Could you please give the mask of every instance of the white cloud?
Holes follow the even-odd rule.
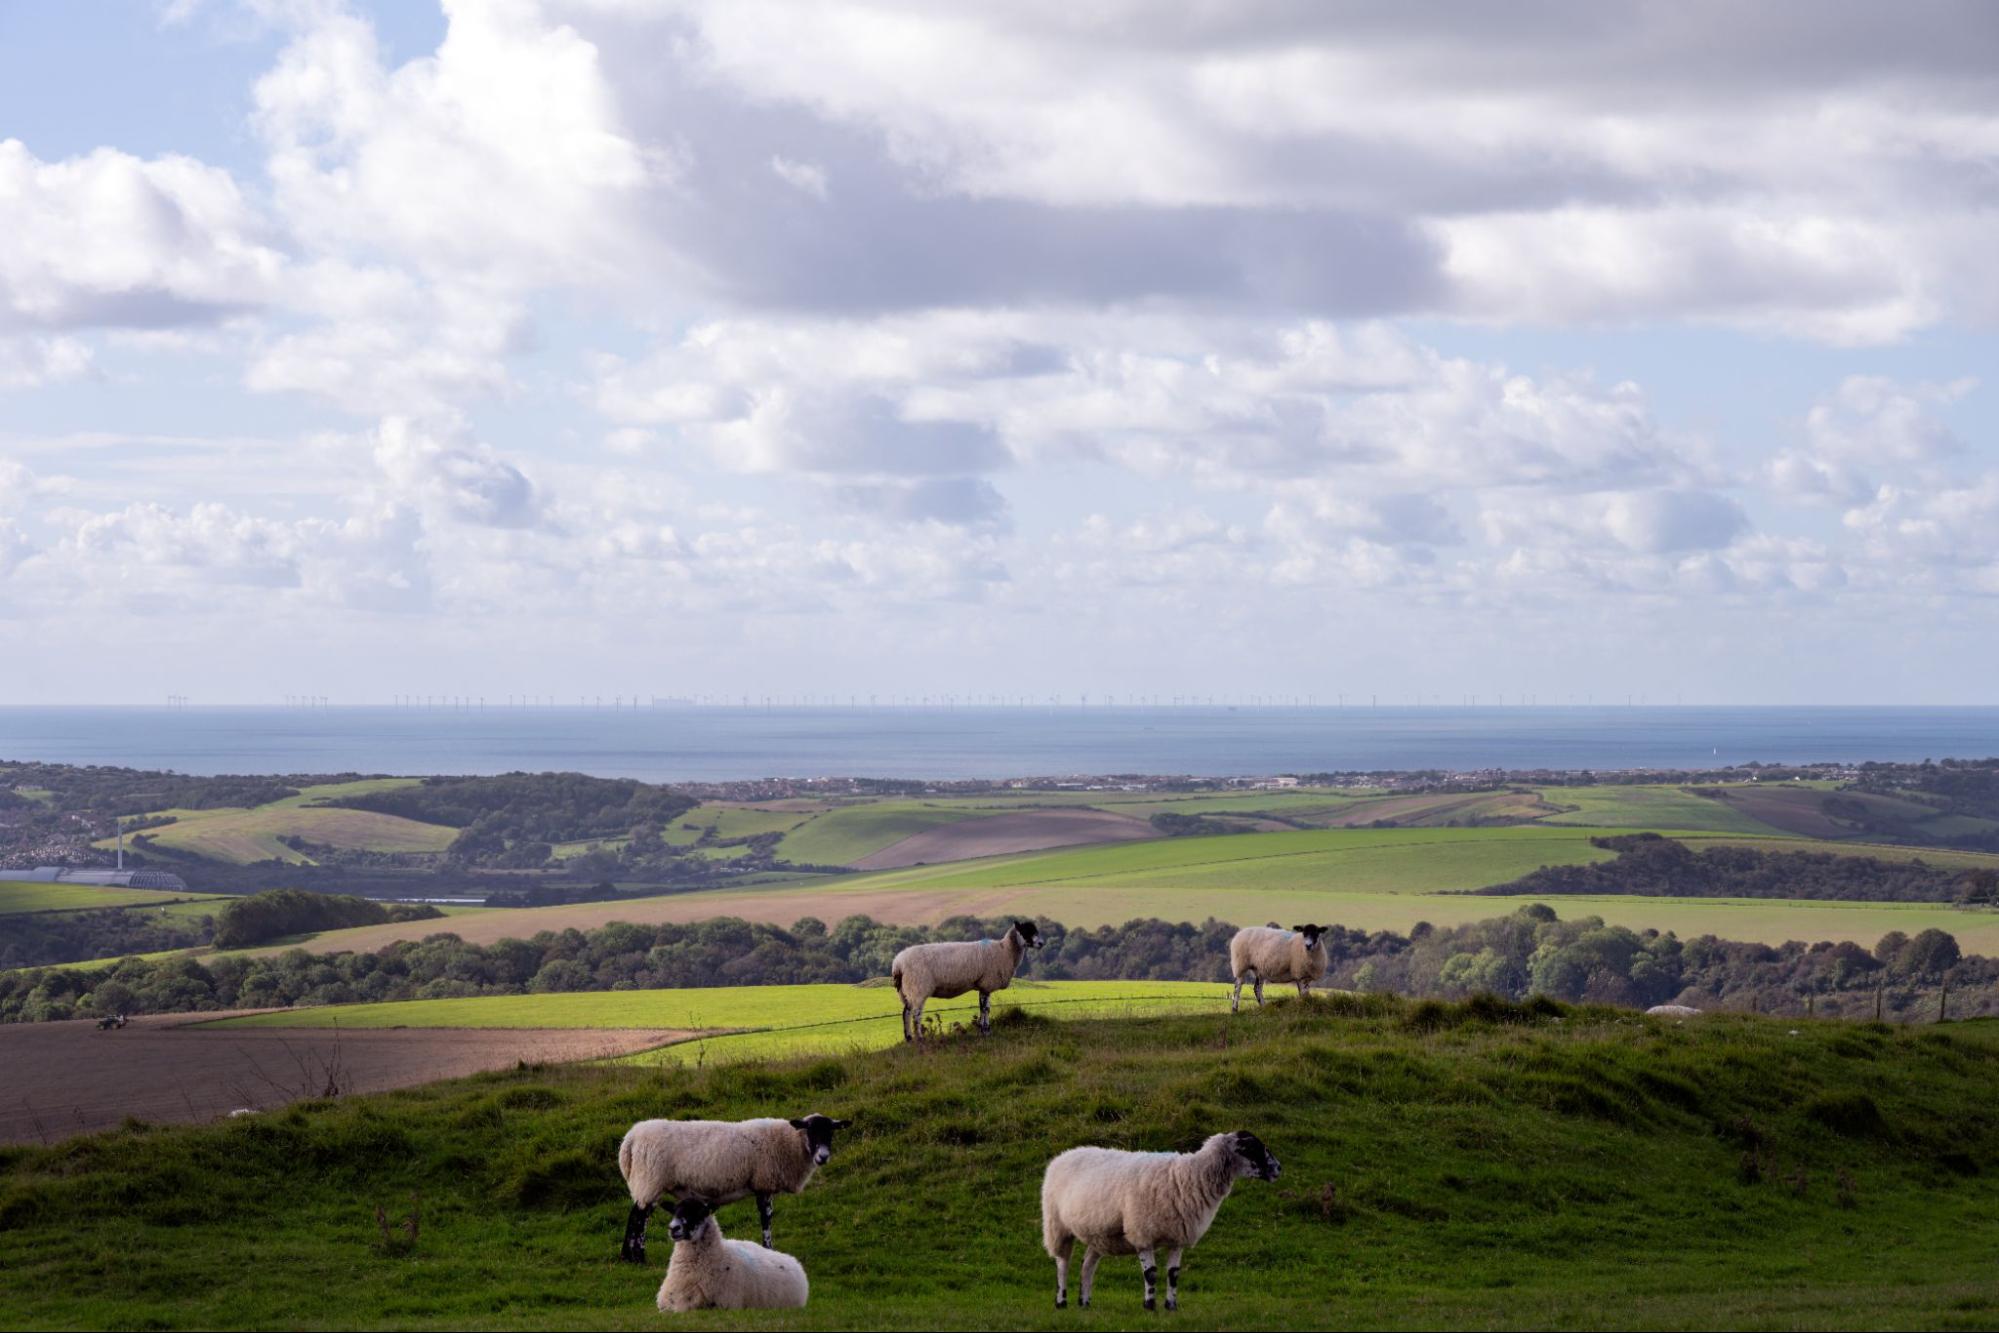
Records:
[[[827,173],[824,168],[810,163],[793,161],[780,155],[774,155],[771,159],[771,168],[778,178],[799,191],[822,201],[828,198],[829,187]]]
[[[1861,503],[1874,493],[1881,477],[1935,476],[1936,466],[1965,453],[1966,445],[1936,413],[1975,387],[1969,379],[1943,384],[1903,384],[1880,376],[1849,376],[1831,393],[1814,405],[1803,420],[1803,445],[1780,451],[1769,466],[1769,481],[1780,495],[1797,500],[1831,499],[1849,503]]]
[[[93,358],[90,348],[78,339],[70,337],[0,337],[0,390],[25,389],[82,376],[90,370]]]
[[[62,330],[92,327],[156,328],[216,322],[258,308],[270,299],[284,262],[266,240],[263,226],[228,173],[179,155],[144,160],[108,147],[65,161],[43,162],[18,140],[0,140],[0,271],[0,328]]]
[[[530,528],[549,522],[546,500],[525,474],[485,445],[464,439],[457,429],[436,430],[404,418],[388,418],[374,436],[373,457],[390,497],[450,520],[490,528]]]

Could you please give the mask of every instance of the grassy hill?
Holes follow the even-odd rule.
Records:
[[[668,1244],[643,1271],[614,1260],[624,1209],[614,1165],[615,1141],[635,1118],[659,1114],[728,1117],[819,1109],[857,1122],[808,1192],[778,1201],[777,1241],[808,1266],[814,1298],[805,1312],[691,1317],[693,1327],[1147,1328],[1134,1260],[1106,1261],[1091,1314],[1051,1309],[1052,1266],[1040,1250],[1036,1201],[1041,1167],[1054,1149],[1086,1141],[1142,1149],[1187,1149],[1218,1129],[1253,1128],[1284,1162],[1279,1183],[1242,1182],[1184,1268],[1181,1319],[1195,1327],[1986,1327],[1999,1319],[1988,1223],[1999,1197],[1998,1025],[1976,1023],[1917,1030],[1720,1017],[1680,1025],[1607,1010],[1401,1003],[1382,999],[1282,1004],[1256,1016],[1175,1016],[1058,1024],[1012,1016],[991,1040],[950,1039],[930,1049],[724,1068],[539,1067],[186,1129],[143,1128],[0,1155],[0,1325],[180,1327],[659,1328],[653,1302]],[[421,1224],[413,1247],[382,1239],[374,1210],[400,1221],[415,1202]],[[754,1210],[739,1203],[721,1214],[731,1234],[752,1230]]]
[[[212,912],[228,900],[226,896],[62,882],[30,881],[0,881],[0,916],[130,908],[167,910],[175,914]]]
[[[360,851],[434,853],[443,851],[457,834],[455,829],[375,812],[325,806],[322,802],[416,785],[416,779],[393,778],[322,784],[304,788],[296,795],[251,808],[229,807],[196,810],[174,809],[157,812],[173,816],[175,823],[142,830],[143,835],[162,848],[236,865],[274,859],[305,864],[311,859],[280,840],[293,836],[327,846]],[[115,844],[112,839],[100,839],[96,846],[107,849]]]

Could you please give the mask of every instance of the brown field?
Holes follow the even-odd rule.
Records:
[[[1152,838],[1160,835],[1148,822],[1098,809],[1033,809],[971,819],[917,833],[851,863],[859,870],[884,870],[1060,847]]]
[[[1909,818],[1913,810],[1907,803],[1880,800],[1857,793],[1832,792],[1811,788],[1726,788],[1707,789],[1720,793],[1714,798],[1769,826],[1786,833],[1821,839],[1842,839],[1856,837],[1857,829],[1826,816],[1822,807],[1826,797],[1837,795],[1879,806],[1881,813],[1891,818]]]
[[[324,1093],[331,1073],[342,1093],[377,1092],[516,1065],[604,1058],[649,1048],[689,1035],[680,1031],[610,1029],[438,1030],[215,1029],[198,1025],[217,1014],[137,1017],[122,1031],[99,1031],[90,1020],[0,1025],[0,1067],[8,1071],[0,1102],[0,1143],[54,1141],[117,1126],[129,1116],[152,1122],[210,1121],[242,1106],[265,1111]]]

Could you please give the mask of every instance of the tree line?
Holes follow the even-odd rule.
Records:
[[[1010,920],[956,917],[931,928],[889,925],[854,915],[832,925],[808,916],[788,929],[726,917],[688,924],[611,924],[588,932],[573,929],[478,945],[446,932],[365,952],[319,955],[295,949],[268,956],[130,958],[102,969],[31,969],[0,974],[0,1022],[38,1021],[99,1015],[577,991],[860,981],[885,975],[897,950],[922,941],[998,937]],[[1329,957],[1328,987],[1452,998],[1481,993],[1641,1006],[1676,1000],[1701,1007],[1868,1017],[1909,1018],[1934,1015],[1937,991],[1948,985],[1952,1015],[1999,1014],[1999,959],[1964,955],[1947,932],[1889,933],[1872,950],[1851,942],[1771,945],[1612,927],[1593,915],[1563,920],[1548,906],[1538,905],[1450,929],[1418,924],[1406,934],[1335,929],[1325,936]],[[1236,926],[1210,918],[1199,924],[1145,919],[1088,930],[1041,922],[1047,946],[1028,957],[1020,973],[1027,979],[1227,981],[1227,950]]]
[[[1739,846],[1718,846],[1696,851],[1685,843],[1652,832],[1590,838],[1591,845],[1618,853],[1614,861],[1543,867],[1508,883],[1470,891],[1477,894],[1514,896],[1583,894],[1691,897],[1741,897],[1864,901],[1979,902],[1986,872],[1968,872],[1929,864],[1920,859],[1896,860],[1822,852],[1773,852]]]

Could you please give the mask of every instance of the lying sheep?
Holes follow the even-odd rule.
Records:
[[[1230,960],[1234,986],[1231,1005],[1232,1013],[1239,1011],[1240,994],[1246,974],[1253,977],[1255,1000],[1262,1006],[1264,982],[1295,982],[1301,999],[1307,995],[1312,984],[1325,975],[1328,963],[1321,936],[1332,927],[1306,924],[1292,927],[1289,931],[1268,927],[1250,927],[1239,930],[1230,941]]]
[[[673,1203],[692,1196],[715,1208],[755,1195],[766,1249],[772,1246],[773,1194],[801,1192],[816,1170],[830,1158],[833,1132],[851,1123],[814,1113],[795,1120],[767,1118],[737,1122],[653,1119],[634,1124],[621,1143],[617,1161],[633,1201],[620,1257],[632,1262],[644,1263],[647,1219],[661,1198]]]
[[[1046,1168],[1042,1190],[1044,1247],[1056,1263],[1056,1309],[1066,1307],[1069,1256],[1078,1239],[1085,1248],[1079,1287],[1080,1308],[1090,1307],[1095,1267],[1103,1255],[1137,1254],[1143,1269],[1145,1310],[1155,1309],[1156,1278],[1155,1249],[1168,1248],[1167,1310],[1177,1309],[1177,1283],[1182,1252],[1201,1240],[1237,1179],[1251,1176],[1273,1182],[1280,1174],[1280,1165],[1254,1133],[1240,1131],[1211,1136],[1192,1154],[1130,1152],[1096,1147],[1075,1147],[1055,1157]]]
[[[1017,921],[1000,940],[919,944],[901,950],[892,961],[891,977],[903,1003],[903,1035],[907,1042],[919,1039],[924,1005],[931,998],[952,998],[976,989],[979,994],[979,1027],[986,1034],[991,1033],[990,995],[1009,986],[1026,949],[1041,947],[1042,940],[1033,921]]]
[[[658,1294],[657,1305],[661,1312],[681,1312],[699,1309],[758,1309],[803,1308],[808,1301],[808,1281],[801,1263],[792,1256],[746,1242],[724,1238],[709,1204],[697,1198],[679,1201],[670,1222],[670,1234],[675,1242],[666,1275]]]

